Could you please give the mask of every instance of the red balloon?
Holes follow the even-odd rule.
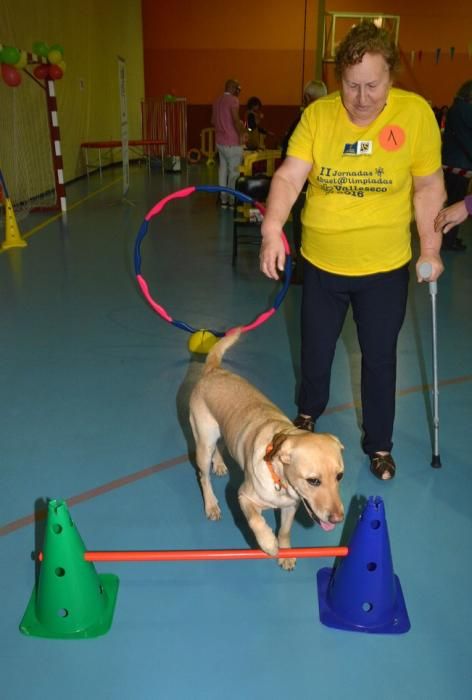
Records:
[[[59,65],[55,64],[50,64],[48,67],[48,72],[50,79],[55,80],[61,79],[63,76],[63,72]]]
[[[2,62],[1,67],[1,71],[2,77],[4,81],[8,86],[13,87],[18,86],[21,82],[21,75],[19,71],[11,65]]]
[[[48,71],[49,66],[46,64],[38,64],[34,69],[33,74],[34,72],[34,76],[40,80],[46,79],[47,78],[49,74],[49,69]]]

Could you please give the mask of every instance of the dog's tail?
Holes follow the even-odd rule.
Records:
[[[205,374],[215,368],[219,367],[222,359],[226,351],[231,347],[239,340],[241,333],[241,329],[237,329],[224,337],[216,343],[210,351],[206,360],[204,372]]]

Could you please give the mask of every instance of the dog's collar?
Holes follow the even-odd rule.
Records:
[[[270,443],[266,448],[264,460],[268,467],[269,472],[274,482],[275,490],[279,492],[282,488],[287,489],[287,486],[276,472],[274,468],[270,459],[273,449],[273,445]]]

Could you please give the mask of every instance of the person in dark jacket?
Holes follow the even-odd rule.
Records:
[[[448,199],[446,204],[449,206],[463,200],[466,196],[470,179],[467,175],[472,172],[472,79],[462,85],[457,93],[452,106],[448,109],[443,139],[442,160],[445,171],[445,181]],[[442,250],[463,251],[467,248],[458,236],[459,226],[453,226],[443,237]]]

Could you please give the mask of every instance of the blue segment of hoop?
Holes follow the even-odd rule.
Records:
[[[249,196],[242,192],[225,187],[216,185],[199,185],[195,187],[195,191],[202,191],[206,192],[215,193],[225,192],[246,203],[252,203],[256,202]]]
[[[149,222],[145,219],[142,223],[137,235],[135,242],[134,251],[134,259],[135,271],[136,275],[141,274],[141,256],[140,247],[142,241],[146,235],[148,230]]]
[[[180,329],[188,332],[192,334],[202,329],[195,328],[188,324],[182,321],[172,319],[171,324]],[[225,332],[209,329],[205,329],[217,337],[224,337]]]
[[[292,256],[288,253],[285,260],[284,277],[283,287],[279,291],[274,301],[273,307],[276,311],[283,301],[287,293],[290,284],[292,269]]]

